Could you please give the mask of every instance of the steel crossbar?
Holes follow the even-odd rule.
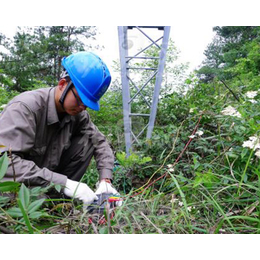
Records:
[[[147,128],[146,139],[151,139],[156,115],[160,90],[166,58],[170,30],[170,26],[118,26],[119,45],[121,73],[122,86],[123,106],[124,126],[126,150],[128,157],[133,150],[133,143],[141,144],[138,138],[142,136]],[[133,28],[137,30],[148,39],[151,43],[134,55],[129,55],[128,52],[129,48],[128,43],[128,30],[133,30]],[[155,72],[148,76],[148,78],[143,85],[139,88],[130,77],[130,73],[132,70],[139,71],[145,71],[154,70]],[[131,105],[138,95],[141,97],[147,105],[150,112],[149,114],[143,113],[139,111],[132,113],[131,110]],[[134,61],[135,59],[158,60],[158,68],[144,67],[140,67],[130,66],[130,60]],[[133,131],[132,118],[136,116],[147,118],[150,120],[141,131],[137,135]],[[142,92],[147,85],[152,81],[156,75],[154,90],[151,98],[152,102],[151,104],[147,101],[147,97]],[[148,30],[156,29],[162,31],[164,35],[155,40],[153,40],[143,29],[150,29]],[[146,50],[153,46],[157,46],[159,54],[154,57],[144,56],[138,56],[145,53]],[[131,97],[130,83],[133,85],[136,91]],[[161,45],[158,44],[161,39],[162,41]]]

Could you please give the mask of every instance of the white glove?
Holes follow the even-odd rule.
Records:
[[[98,185],[98,187],[96,191],[95,192],[96,195],[104,193],[112,193],[114,195],[120,196],[119,192],[114,188],[113,189],[112,185],[104,180],[101,180]],[[121,200],[116,202],[116,206],[120,206],[122,205],[122,201]]]
[[[98,198],[94,192],[84,183],[82,183],[68,179],[65,186],[64,191],[64,193],[66,196],[76,198],[84,202],[84,206],[86,206],[92,203],[93,201],[98,199]]]

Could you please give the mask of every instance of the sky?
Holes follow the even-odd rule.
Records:
[[[197,68],[202,62],[205,58],[205,55],[203,53],[207,46],[212,40],[214,36],[213,27],[208,25],[202,26],[196,26],[192,27],[191,25],[187,26],[179,24],[179,25],[171,26],[170,37],[175,43],[175,45],[180,52],[179,62],[190,62],[190,70]],[[98,41],[106,48],[99,52],[103,59],[107,61],[109,65],[111,60],[119,59],[119,55],[118,34],[116,26],[112,27],[99,26],[98,29],[100,33],[97,37]],[[128,39],[132,39],[134,44],[136,45],[136,49],[146,47],[150,43],[148,39],[137,30],[135,29],[131,34],[129,33]],[[162,33],[154,29],[148,29],[145,31],[149,36],[153,35],[152,39],[154,40],[158,39],[162,34]],[[158,35],[159,37],[155,37]],[[133,53],[135,52],[133,49]]]
[[[212,40],[214,36],[213,26],[205,25],[196,25],[192,26],[191,24],[180,24],[171,26],[170,34],[170,38],[174,41],[175,45],[180,52],[179,62],[190,62],[189,71],[193,70],[199,66],[205,58],[203,53],[207,46]],[[118,30],[117,26],[97,26],[99,34],[96,36],[98,44],[105,47],[103,49],[96,52],[107,64],[111,71],[112,76],[114,72],[112,66],[114,60],[119,60],[119,51],[118,34]],[[148,39],[137,30],[130,30],[128,39],[132,40],[133,44],[132,50],[128,49],[130,53],[135,54],[138,49],[146,47],[150,42]],[[16,30],[17,26],[0,26],[0,32],[5,33],[9,38],[13,36]],[[159,31],[154,29],[146,29],[145,31],[151,38],[155,40],[159,38],[163,33]]]

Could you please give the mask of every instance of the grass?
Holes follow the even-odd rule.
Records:
[[[150,189],[135,197],[131,197],[131,193],[125,197],[123,205],[115,210],[115,216],[111,219],[110,223],[101,224],[89,223],[89,216],[76,201],[48,200],[44,203],[42,209],[46,214],[37,219],[29,219],[25,212],[26,218],[14,218],[8,215],[5,210],[1,207],[0,222],[0,226],[4,227],[10,231],[20,233],[63,234],[97,234],[95,233],[104,234],[108,233],[115,234],[215,234],[221,233],[230,234],[251,233],[255,234],[260,233],[259,200],[256,191],[258,191],[258,181],[241,185],[240,195],[235,194],[240,182],[227,184],[225,187],[218,185],[208,188],[201,184],[194,189],[192,181],[184,183],[182,179],[177,175],[171,174],[170,180],[175,184],[170,190],[162,192],[162,190]],[[23,205],[19,202],[19,206]]]

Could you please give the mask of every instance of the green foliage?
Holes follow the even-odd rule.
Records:
[[[21,183],[10,181],[4,181],[6,182],[1,182],[0,185],[0,192],[17,192],[19,190],[20,184]]]
[[[39,26],[35,27],[19,27],[19,29],[12,40],[4,37],[0,44],[4,49],[4,51],[0,52],[0,84],[7,89],[22,92],[38,86],[39,85],[45,85],[54,86],[58,81],[62,69],[61,65],[61,61],[63,57],[68,55],[75,51],[81,51],[86,49],[88,47],[84,44],[84,40],[94,38],[96,31],[96,27],[84,26],[77,27],[75,26]],[[89,45],[88,49],[92,47]]]
[[[195,188],[201,184],[205,185],[208,188],[212,188],[214,181],[215,183],[220,180],[210,171],[208,172],[203,173],[199,172],[195,172],[196,176],[194,180],[194,185],[193,187]]]
[[[132,153],[127,157],[126,153],[124,152],[120,153],[117,153],[116,155],[117,161],[118,159],[119,164],[126,168],[133,168],[137,165],[142,165],[146,163],[151,161],[152,159],[150,157],[146,157],[140,158],[137,154],[133,153]]]
[[[125,152],[118,152],[116,155],[118,166],[115,167],[113,184],[120,189],[122,189],[125,193],[129,192],[136,181],[140,184],[140,180],[145,179],[146,176],[143,165],[153,160],[149,157],[143,157],[135,153],[131,153],[128,157]]]
[[[228,80],[236,78],[240,80],[240,85],[242,81],[243,86],[249,82],[244,82],[243,75],[245,72],[245,70],[241,70],[242,66],[253,74],[258,71],[251,66],[257,66],[259,72],[259,62],[252,62],[250,65],[250,60],[255,59],[259,59],[259,53],[257,50],[259,47],[259,37],[260,27],[256,26],[224,26],[222,27],[214,27],[214,31],[217,33],[213,41],[208,47],[205,51],[206,59],[204,62],[204,66],[200,69],[198,71],[200,78],[203,82],[207,82],[212,81],[214,77],[224,80]]]
[[[8,166],[8,159],[6,151],[0,158],[0,180],[3,178],[7,170]]]

